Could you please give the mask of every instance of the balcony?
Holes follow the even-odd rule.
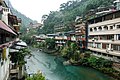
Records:
[[[116,34],[120,34],[120,29],[114,29],[112,30],[107,30],[101,31],[89,32],[89,35],[107,35]]]
[[[111,40],[97,40],[89,39],[88,42],[94,42],[99,43],[103,43],[116,44],[120,44],[120,40],[113,40],[115,41]]]
[[[89,26],[90,28],[100,26],[113,24],[120,23],[120,18],[118,18],[114,19],[105,21],[92,24],[89,24]]]
[[[115,56],[120,56],[120,52],[118,51],[110,51],[112,50],[108,51],[105,49],[101,49],[89,47],[87,48],[93,51],[104,53]]]

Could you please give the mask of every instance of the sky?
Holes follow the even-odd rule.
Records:
[[[18,11],[25,15],[33,20],[38,20],[36,21],[41,22],[41,19],[42,15],[47,14],[49,14],[50,11],[54,11],[59,10],[60,4],[65,3],[70,0],[10,0],[11,3],[14,8]]]

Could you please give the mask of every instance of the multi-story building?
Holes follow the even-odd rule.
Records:
[[[74,21],[76,21],[75,30],[76,39],[79,44],[80,48],[85,49],[86,47],[86,23],[84,22],[83,21],[81,17],[79,17],[79,18]]]
[[[18,33],[16,33],[20,30],[18,29],[13,25],[19,24],[18,23],[19,20],[17,20],[17,17],[11,19],[9,18],[9,14],[11,14],[10,10],[7,5],[5,1],[6,0],[0,0],[0,80],[8,80],[9,75],[10,71],[9,72],[10,68],[10,65],[9,67],[10,63],[10,58],[9,49],[11,48],[9,48],[12,44],[15,40],[16,42],[16,38],[18,35]],[[15,24],[9,24],[13,22]]]
[[[56,34],[60,34],[65,32],[66,26],[62,25],[64,24],[58,24],[60,25],[55,25],[54,28],[54,33]]]
[[[29,25],[30,29],[33,28],[31,29],[35,28],[34,29],[42,27],[42,24],[40,23],[32,23],[32,21]]]
[[[0,0],[0,80],[7,80],[9,76],[9,66],[10,62],[9,51],[9,47],[14,40],[16,35],[17,35],[8,25],[8,13],[10,13],[10,11],[6,4],[4,0]]]
[[[97,57],[102,57],[106,59],[108,59],[114,61],[118,61],[116,62],[120,61],[120,9],[119,11],[115,11],[101,16],[88,20],[88,30],[89,28],[88,33],[88,49],[92,51],[94,55],[99,56]]]

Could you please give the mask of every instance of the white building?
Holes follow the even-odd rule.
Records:
[[[120,10],[118,11],[112,12],[105,15],[88,20],[88,30],[89,28],[88,35],[88,49],[92,51],[94,54],[95,55],[99,57],[103,57],[103,58],[118,62],[120,62]]]

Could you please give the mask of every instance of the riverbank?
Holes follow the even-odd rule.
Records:
[[[104,59],[103,58],[99,58],[94,56],[90,56],[90,57],[85,58],[87,57],[85,57],[77,61],[75,61],[71,59],[64,57],[66,60],[67,61],[63,62],[64,65],[68,65],[81,66],[89,67],[97,70],[111,77],[112,78],[114,78],[116,80],[120,80],[120,75],[119,77],[120,73],[120,72],[116,70],[112,67],[112,62]],[[62,55],[56,52],[55,52],[50,55],[52,55],[56,56],[57,55],[62,56]],[[92,58],[91,61],[91,62],[87,60],[91,60],[89,59]],[[93,63],[92,61],[93,59]]]
[[[67,42],[66,45],[62,46],[58,46],[60,47],[54,45],[54,47],[50,47],[50,45],[48,46],[47,44],[46,47],[42,47],[42,50],[40,50],[48,54],[50,54],[55,56],[57,55],[58,57],[58,55],[63,57],[67,60],[66,61],[62,63],[65,65],[69,65],[80,66],[85,66],[93,68],[97,70],[110,76],[111,77],[115,78],[116,80],[120,80],[119,73],[120,75],[120,72],[116,71],[112,66],[113,62],[102,58],[100,58],[93,56],[91,52],[89,51],[84,51],[80,49],[76,43],[72,42]],[[48,41],[48,43],[49,43],[53,44],[52,43]]]
[[[39,51],[37,50],[39,49],[32,49],[32,55],[35,55],[29,58],[31,59],[27,59],[27,64],[25,65],[29,66],[28,72],[29,74],[33,73],[37,73],[38,70],[40,70],[45,78],[49,80],[115,80],[110,78],[106,75],[105,75],[98,71],[94,69],[86,67],[80,66],[64,65],[63,62],[67,60],[60,56],[53,56],[53,54],[49,54]]]

